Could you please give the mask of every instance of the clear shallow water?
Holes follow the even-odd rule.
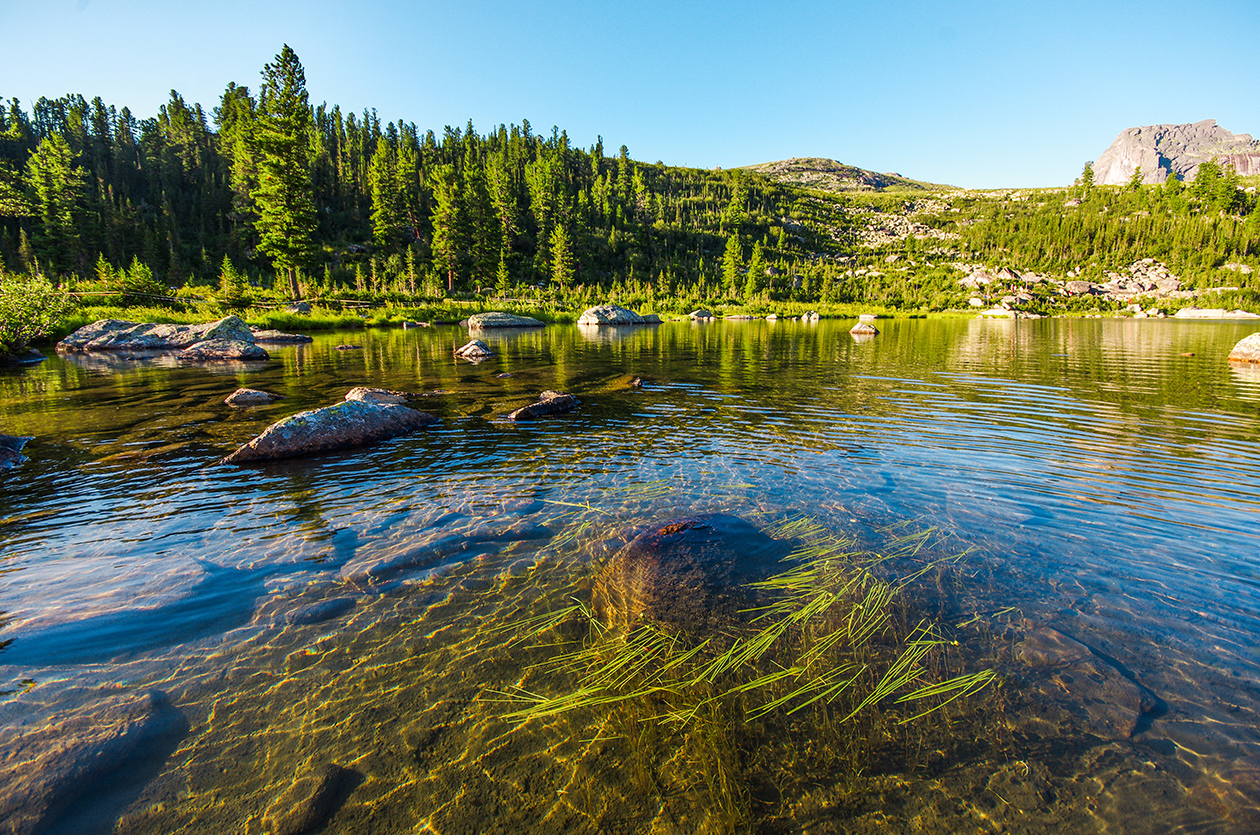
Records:
[[[0,433],[35,436],[26,465],[0,477],[0,642],[0,715],[10,747],[33,727],[64,727],[129,694],[160,688],[188,727],[151,751],[130,784],[87,791],[85,817],[58,826],[139,832],[258,830],[271,799],[314,763],[334,760],[359,775],[325,831],[693,831],[721,826],[684,788],[655,793],[627,777],[623,752],[569,719],[512,728],[487,692],[520,681],[527,658],[495,628],[557,605],[588,582],[599,561],[648,524],[695,512],[731,512],[763,526],[803,513],[876,546],[880,526],[905,522],[942,529],[958,550],[972,546],[945,612],[985,625],[979,640],[1006,684],[976,699],[1000,706],[1007,719],[983,730],[983,743],[840,782],[825,768],[753,800],[753,828],[769,831],[1254,831],[1260,823],[1260,377],[1222,359],[1253,327],[1242,322],[888,321],[877,339],[856,342],[843,323],[740,322],[594,330],[573,326],[485,337],[499,355],[475,367],[449,355],[467,336],[454,328],[319,335],[311,346],[275,347],[266,366],[208,369],[66,357],[0,375]],[[355,384],[438,393],[417,404],[443,418],[439,427],[364,450],[240,469],[209,465],[283,415],[336,401]],[[1141,688],[1153,704],[1132,733],[1102,733],[1074,670],[1031,668],[1020,649],[1045,628],[1084,644],[1106,669]],[[577,413],[522,426],[501,418],[548,387],[581,397]],[[286,394],[279,404],[238,413],[220,401],[241,384]]]

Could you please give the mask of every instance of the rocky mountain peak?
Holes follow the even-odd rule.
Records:
[[[1215,120],[1208,119],[1190,124],[1163,124],[1129,128],[1118,135],[1111,145],[1094,163],[1095,182],[1099,184],[1123,184],[1129,181],[1137,167],[1141,166],[1143,183],[1163,183],[1172,171],[1185,181],[1193,180],[1202,162],[1215,159],[1223,166],[1231,166],[1241,175],[1260,175],[1260,143],[1247,134],[1235,134],[1217,124]]]
[[[745,170],[758,172],[777,182],[803,187],[833,192],[870,191],[883,191],[890,188],[921,190],[932,185],[913,180],[896,173],[879,173],[844,164],[832,159],[818,158],[793,158],[787,160],[744,166]]]

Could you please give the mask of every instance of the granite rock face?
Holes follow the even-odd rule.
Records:
[[[359,401],[345,401],[334,405],[292,415],[270,426],[254,439],[221,460],[221,464],[234,464],[299,456],[349,448],[388,439],[439,422],[435,416],[398,405],[389,405]]]
[[[1130,128],[1120,133],[1110,146],[1094,163],[1095,183],[1105,185],[1118,185],[1128,183],[1137,167],[1141,166],[1143,183],[1164,183],[1171,171],[1187,182],[1194,179],[1201,164],[1215,158],[1223,166],[1231,166],[1242,176],[1260,175],[1260,143],[1247,134],[1234,134],[1209,119],[1191,124],[1164,124]]]

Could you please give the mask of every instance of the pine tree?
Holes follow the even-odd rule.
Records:
[[[757,296],[761,290],[761,284],[765,272],[766,266],[761,241],[756,241],[749,262],[747,281],[745,287],[745,299],[751,299]]]
[[[310,144],[311,114],[303,69],[294,51],[286,43],[274,63],[265,64],[258,108],[257,144],[260,152],[257,188],[253,195],[258,207],[259,249],[271,257],[278,272],[284,271],[292,299],[302,298],[296,271],[311,260],[314,253],[313,235],[316,221],[310,176]]]
[[[574,258],[569,236],[563,224],[556,224],[550,236],[551,274],[552,280],[562,288],[567,290],[572,285],[575,273]]]
[[[431,218],[433,265],[436,271],[446,279],[447,291],[452,292],[455,287],[456,277],[460,273],[464,246],[463,222],[458,178],[453,166],[445,165],[434,170],[432,177],[432,188],[435,204]]]
[[[743,260],[742,247],[737,233],[732,233],[728,238],[722,260],[722,283],[723,291],[730,295],[734,296],[737,286],[737,276]]]
[[[228,256],[224,255],[220,270],[219,298],[224,307],[233,308],[245,306],[248,302],[248,293],[249,285],[247,279],[236,268]]]
[[[53,133],[41,140],[36,151],[27,162],[27,180],[34,197],[34,208],[37,221],[34,244],[37,253],[55,274],[71,269],[76,259],[79,236],[77,223],[81,210],[85,175],[82,168],[74,165],[74,154],[65,138],[60,133]]]

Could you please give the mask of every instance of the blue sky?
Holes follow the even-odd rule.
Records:
[[[260,69],[287,41],[303,61],[311,98],[354,111],[375,107],[382,119],[413,121],[423,130],[473,122],[480,132],[527,117],[537,132],[560,126],[581,147],[602,135],[610,152],[625,143],[635,159],[701,167],[733,167],[795,156],[824,156],[861,167],[966,187],[1065,185],[1125,127],[1213,118],[1230,130],[1260,135],[1260,4],[1255,0],[1204,0],[1200,2],[860,2],[560,2],[545,0],[432,2],[223,0],[194,4],[163,0],[0,0],[0,96],[18,96],[27,110],[37,97],[79,92],[151,117],[173,89],[211,109],[230,80],[257,89]]]

